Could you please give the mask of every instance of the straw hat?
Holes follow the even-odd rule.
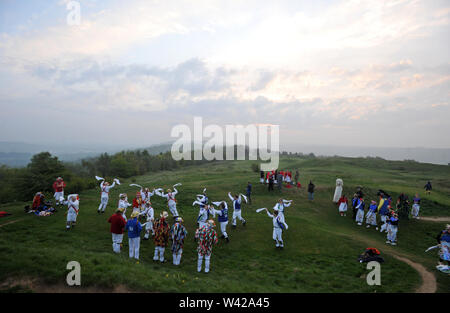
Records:
[[[139,216],[139,212],[135,211],[131,214],[131,218],[135,218],[135,217]]]

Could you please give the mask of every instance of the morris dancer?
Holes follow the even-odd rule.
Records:
[[[273,239],[276,243],[276,248],[284,248],[284,246],[282,238],[282,230],[284,229],[288,230],[288,225],[285,223],[284,216],[280,214],[279,213],[278,209],[274,208],[274,212],[272,215],[266,208],[267,215],[273,219]]]
[[[342,195],[342,197],[340,197],[337,203],[338,204],[339,212],[341,216],[346,216],[346,214],[348,207],[348,200],[345,195]]]
[[[164,211],[160,214],[160,218],[155,221],[154,226],[154,235],[155,251],[153,259],[154,261],[158,261],[158,260],[162,263],[166,262],[164,256],[165,248],[168,243],[170,227],[166,220],[168,216],[168,212]]]
[[[242,223],[243,226],[247,225],[245,219],[242,218],[241,211],[241,196],[243,196],[242,194],[233,196],[232,197],[231,192],[229,192],[228,195],[230,199],[233,203],[233,207],[234,211],[233,212],[232,223],[232,227],[235,228],[236,228],[236,219],[239,219]],[[246,198],[244,195],[244,199],[246,200]]]
[[[388,221],[389,227],[388,225],[388,230],[387,239],[386,243],[393,245],[396,245],[397,240],[398,224],[399,221],[397,213],[393,213],[393,214]]]
[[[154,221],[154,210],[152,206],[150,201],[146,201],[144,205],[144,211],[140,213],[140,216],[144,216],[146,219],[144,240],[148,240],[151,232],[153,237],[154,235],[153,223]]]
[[[281,198],[278,201],[278,202],[274,207],[273,209],[278,211],[278,215],[279,213],[283,218],[283,219],[285,218],[284,213],[285,208],[290,206],[292,204],[292,200],[285,200]]]
[[[418,219],[419,219],[420,202],[421,200],[419,196],[419,194],[416,194],[413,200],[412,211],[412,217]]]
[[[389,213],[389,202],[385,194],[381,192],[380,196],[380,200],[378,206],[378,210],[380,217],[380,219],[383,224],[380,228],[380,232],[387,231],[387,221]]]
[[[131,215],[130,220],[128,220],[125,226],[125,228],[128,232],[129,244],[129,258],[133,258],[136,260],[136,264],[139,264],[140,237],[140,233],[142,229],[142,226],[138,220],[138,217],[139,213],[135,212],[134,211]]]
[[[438,247],[440,247],[439,256],[439,263],[437,267],[436,268],[441,271],[448,273],[450,270],[450,224],[446,224],[446,229],[440,232],[437,237]],[[447,263],[447,265],[444,264]]]
[[[112,243],[113,251],[116,253],[120,253],[121,248],[123,239],[123,231],[126,224],[126,220],[123,217],[123,213],[124,209],[122,208],[118,208],[114,214],[108,219],[108,223],[112,224],[111,225],[110,231],[112,235],[112,239],[113,245]]]
[[[199,228],[200,228],[206,225],[209,218],[210,212],[210,206],[208,205],[201,205],[200,208],[199,214],[197,218],[197,223]]]
[[[155,191],[156,194],[167,199],[168,203],[168,207],[174,218],[178,217],[179,216],[178,213],[176,206],[177,203],[175,197],[178,192],[176,188],[175,187],[180,184],[177,184],[173,186],[174,191],[173,193],[171,189],[167,189],[167,194],[163,194],[165,193],[160,189]]]
[[[370,228],[370,226],[375,226],[375,229],[378,230],[376,217],[377,209],[377,202],[372,200],[368,211],[366,215],[366,224],[367,224],[366,228]]]
[[[121,212],[122,212],[121,214],[125,221],[126,223],[127,219],[126,214],[126,210],[129,206],[133,205],[128,202],[127,194],[125,193],[123,193],[119,195],[119,197],[118,208],[122,209]]]
[[[223,238],[228,242],[229,242],[229,238],[226,229],[228,222],[228,209],[227,204],[224,200],[219,202],[213,202],[214,205],[219,207],[220,209],[221,210],[217,210],[213,208],[211,210],[214,216],[217,214],[218,216],[218,222],[219,220],[222,235],[221,238]]]
[[[200,273],[202,269],[203,258],[205,258],[205,273],[209,273],[210,264],[210,260],[212,252],[212,248],[214,244],[217,244],[218,240],[216,231],[214,230],[215,224],[214,220],[209,220],[206,226],[203,227],[196,230],[195,238],[198,240],[198,246],[197,250],[198,254],[198,260],[197,269]]]
[[[181,217],[177,217],[175,221],[175,223],[172,227],[170,231],[170,239],[172,240],[172,244],[173,264],[176,265],[180,265],[181,258],[183,250],[184,240],[185,239],[187,235],[187,231],[185,227],[183,225],[183,220]]]
[[[357,209],[356,217],[356,221],[359,226],[361,226],[363,222],[364,216],[364,209],[365,205],[364,201],[362,197],[361,197],[357,199],[357,203],[355,207],[356,211]]]
[[[101,184],[100,182],[101,194],[101,202],[98,208],[98,213],[104,213],[108,203],[109,199],[109,193],[111,188],[113,188],[118,180],[116,179],[114,179],[114,181],[112,185],[111,185],[102,178],[101,177],[97,177],[96,176],[97,180],[102,180]]]
[[[133,205],[133,212],[136,212],[140,214],[142,212],[143,208],[142,208],[144,203],[142,199],[141,192],[137,190],[136,195],[132,202],[133,202],[132,207]]]
[[[66,230],[68,230],[72,228],[76,225],[76,221],[79,210],[79,196],[76,194],[72,194],[68,196],[68,200],[62,203],[68,205],[67,218],[66,226]]]
[[[65,182],[63,181],[62,177],[58,177],[54,183],[53,182],[54,195],[55,201],[55,205],[62,205],[64,202],[64,189],[66,186]]]
[[[155,187],[151,193],[149,189],[150,188],[144,188],[140,185],[136,184],[131,184],[128,186],[132,186],[139,187],[140,189],[140,191],[139,191],[141,195],[142,201],[144,203],[147,201],[151,201],[151,197],[155,194]]]

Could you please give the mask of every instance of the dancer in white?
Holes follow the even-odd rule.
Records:
[[[114,187],[116,183],[120,184],[118,180],[114,178],[114,181],[112,185],[111,185],[103,179],[105,178],[97,177],[97,175],[95,179],[103,181],[100,183],[101,193],[101,202],[98,208],[98,213],[104,213],[108,203],[109,199],[109,195],[110,189]]]
[[[154,236],[154,231],[153,227],[154,219],[154,210],[152,206],[150,201],[146,201],[144,205],[144,211],[140,213],[140,216],[142,216],[146,217],[145,230],[144,240],[148,240],[151,232],[152,236]]]
[[[125,193],[123,193],[119,195],[119,197],[118,208],[122,209],[121,212],[123,219],[124,217],[125,222],[127,221],[126,212],[127,208],[133,205],[128,202],[127,194]]]
[[[283,219],[285,218],[284,213],[285,208],[289,207],[292,204],[293,200],[285,200],[280,198],[278,201],[278,202],[273,208],[273,209],[278,211],[278,214],[282,215]]]
[[[204,206],[200,206],[200,209],[199,214],[197,218],[198,228],[200,228],[206,225],[209,218],[210,213],[211,214],[209,205],[202,205]]]
[[[233,210],[234,208],[232,219],[232,227],[235,228],[236,228],[236,219],[239,219],[242,223],[243,226],[247,225],[245,219],[242,218],[241,207],[242,200],[241,199],[241,195],[246,201],[246,197],[243,195],[242,194],[233,196],[232,197],[231,192],[229,192],[228,195],[230,199],[233,203]]]
[[[144,188],[140,185],[136,184],[131,184],[128,186],[133,186],[138,187],[140,188],[140,192],[143,203],[144,203],[147,201],[151,201],[151,197],[155,194],[155,187],[151,192],[149,188]]]
[[[219,222],[222,235],[221,238],[223,238],[228,242],[229,242],[229,238],[226,229],[228,222],[228,207],[226,202],[225,201],[222,201],[218,202],[213,202],[212,204],[219,207],[220,211],[213,208],[211,208],[211,213],[212,211],[213,216],[218,215],[218,220]]]
[[[174,192],[173,190],[173,193],[171,189],[167,189],[167,193],[166,195],[160,187],[160,189],[156,189],[155,192],[158,195],[167,199],[168,203],[168,207],[174,218],[178,217],[179,216],[176,205],[177,203],[175,197],[178,192],[179,191],[175,188],[177,185],[181,185],[182,184],[177,184],[173,186]]]
[[[79,210],[79,198],[78,194],[72,194],[68,196],[68,200],[64,201],[64,205],[68,205],[67,217],[66,226],[66,230],[68,230],[72,228],[76,225],[76,221]]]
[[[269,213],[269,212],[266,208],[267,215],[272,218],[273,222],[273,239],[276,243],[276,248],[284,248],[284,244],[282,238],[282,233],[283,229],[288,229],[288,225],[285,223],[284,216],[278,213],[280,212],[275,208],[273,214]]]

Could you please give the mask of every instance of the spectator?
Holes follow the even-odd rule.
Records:
[[[308,198],[309,200],[313,200],[314,198],[314,190],[315,186],[312,182],[311,180],[308,185]]]
[[[248,182],[247,189],[246,188],[246,193],[248,200],[249,204],[253,203],[252,202],[251,198],[252,186],[250,182]]]

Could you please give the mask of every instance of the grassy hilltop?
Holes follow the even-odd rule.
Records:
[[[363,186],[367,202],[375,198],[376,191],[380,188],[390,192],[395,200],[399,192],[406,192],[411,199],[417,191],[422,198],[421,216],[450,216],[450,166],[445,166],[367,158],[320,158],[310,159],[281,157],[280,169],[299,169],[302,188],[283,189],[281,194],[276,190],[269,194],[266,185],[259,184],[259,174],[251,170],[251,161],[220,162],[184,168],[176,171],[165,171],[121,181],[122,185],[112,189],[107,213],[98,216],[97,209],[100,200],[99,188],[80,194],[80,211],[76,227],[69,232],[65,232],[65,217],[62,209],[48,218],[23,213],[24,203],[14,203],[0,208],[14,214],[0,220],[0,283],[38,278],[42,286],[63,286],[67,272],[66,264],[73,260],[80,262],[82,288],[97,288],[106,291],[118,286],[133,291],[166,292],[413,292],[422,282],[419,273],[407,264],[395,258],[396,253],[422,265],[436,276],[439,292],[450,291],[450,277],[435,270],[437,258],[436,250],[425,253],[426,248],[435,244],[435,236],[446,224],[421,220],[400,221],[397,247],[385,245],[386,237],[373,229],[357,226],[351,218],[351,213],[340,218],[336,205],[332,203],[336,177],[344,179],[344,193],[350,198],[357,186]],[[177,207],[189,232],[180,267],[172,266],[170,249],[166,249],[167,263],[161,264],[152,262],[154,247],[153,241],[141,241],[140,265],[128,260],[128,238],[124,236],[124,249],[120,255],[113,254],[107,218],[115,211],[119,193],[127,191],[130,203],[137,189],[128,186],[131,181],[147,187],[169,187],[180,181]],[[221,241],[213,248],[210,274],[196,273],[196,244],[193,238],[199,208],[191,206],[195,196],[206,187],[210,201],[228,200],[227,191],[244,193],[248,181],[253,183],[253,205],[243,204],[243,217],[248,221],[245,228],[238,222],[237,229],[228,228],[231,243]],[[272,221],[264,212],[256,214],[255,209],[263,207],[272,208],[279,197],[294,200],[293,205],[287,208],[285,214],[289,229],[283,233],[285,250],[276,250],[272,238]],[[381,265],[381,286],[367,286],[366,281],[367,268],[355,260],[367,246],[376,246],[387,261]],[[155,215],[168,208],[163,198],[154,195],[152,199]],[[308,201],[305,188],[310,179],[316,184],[315,201]],[[424,195],[423,186],[429,178],[434,183],[431,196]],[[26,285],[8,290],[26,290]],[[3,289],[12,288],[3,283]]]

